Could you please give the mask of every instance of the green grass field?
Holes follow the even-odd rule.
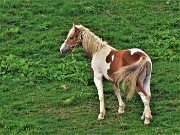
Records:
[[[70,134],[74,135],[95,134],[126,134],[149,135],[164,134],[176,135],[180,134],[179,124],[180,126],[180,100],[179,96],[180,86],[180,0],[76,0],[72,1],[64,0],[2,0],[0,2],[0,105],[0,134],[5,135],[12,135],[16,134],[29,135],[33,135]],[[151,84],[151,91],[152,95],[151,104],[151,108],[153,119],[149,126],[144,126],[140,118],[143,111],[143,105],[139,96],[136,93],[131,101],[126,102],[126,108],[125,113],[121,116],[117,115],[118,104],[110,82],[104,81],[105,93],[105,102],[107,114],[104,121],[98,121],[97,118],[99,111],[99,102],[96,88],[93,82],[93,78],[90,72],[90,63],[82,49],[78,48],[75,52],[65,55],[59,54],[59,47],[63,43],[73,22],[86,26],[110,45],[118,49],[140,48],[146,52],[151,58],[153,62],[153,68]],[[125,93],[122,94],[125,102]]]

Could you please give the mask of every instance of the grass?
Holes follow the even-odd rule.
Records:
[[[180,122],[179,115],[179,91],[180,67],[179,63],[180,43],[180,11],[179,7],[180,3],[178,0],[167,1],[163,0],[158,1],[154,0],[138,0],[134,1],[126,0],[101,0],[103,1],[95,0],[78,0],[70,1],[60,0],[49,1],[27,0],[4,0],[0,2],[0,64],[0,134],[76,134],[147,134],[180,134],[179,126]],[[77,49],[74,53],[63,55],[59,54],[59,48],[65,39],[70,28],[73,22],[83,25],[91,29],[97,35],[114,47],[120,49],[134,48],[135,47],[143,49],[151,58],[153,62],[153,70],[151,84],[152,99],[151,104],[153,119],[149,126],[144,126],[140,118],[143,110],[143,106],[139,96],[136,93],[132,100],[126,103],[126,110],[125,114],[121,116],[117,115],[117,100],[112,90],[111,83],[104,81],[105,93],[105,101],[107,113],[104,121],[97,121],[97,116],[99,112],[99,104],[97,91],[90,73],[90,63],[85,54],[81,48]],[[125,98],[124,92],[122,97]]]

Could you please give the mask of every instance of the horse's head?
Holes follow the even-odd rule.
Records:
[[[70,31],[69,32],[69,33],[66,39],[63,44],[62,44],[60,48],[60,52],[64,54],[65,53],[66,53],[74,48],[78,47],[78,45],[82,43],[82,41],[80,29],[79,30],[73,22],[73,25]]]

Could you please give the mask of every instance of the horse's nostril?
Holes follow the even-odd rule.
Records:
[[[64,51],[63,50],[59,51],[63,54],[64,54]]]
[[[61,52],[62,54],[66,54],[67,53],[66,49],[62,49]]]
[[[67,52],[62,51],[62,54],[65,54]]]

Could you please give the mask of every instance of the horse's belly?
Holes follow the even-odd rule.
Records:
[[[108,74],[108,72],[107,74],[108,68],[107,70],[103,72],[104,77],[108,80],[112,81],[112,80]],[[110,69],[110,68],[109,67],[109,69]]]

